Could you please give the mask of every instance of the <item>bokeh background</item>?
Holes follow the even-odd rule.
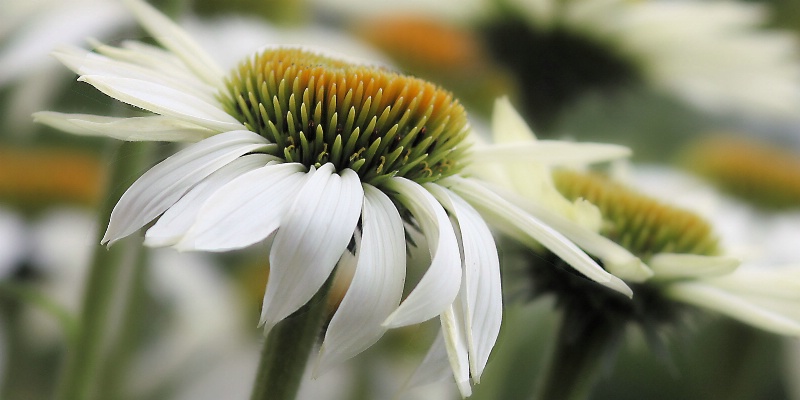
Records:
[[[227,67],[264,45],[302,45],[328,49],[434,81],[455,93],[469,109],[476,135],[486,134],[495,98],[508,95],[540,138],[616,143],[631,147],[630,176],[645,168],[692,176],[707,185],[719,199],[707,214],[729,248],[766,264],[800,264],[800,2],[793,0],[530,0],[403,1],[333,0],[159,0],[152,3],[176,20]],[[0,399],[51,399],[74,335],[89,264],[95,254],[111,252],[124,260],[141,245],[141,235],[107,250],[98,246],[102,203],[176,148],[174,144],[121,143],[112,139],[71,135],[32,123],[31,113],[42,110],[127,115],[138,111],[111,100],[85,84],[48,54],[63,42],[88,47],[87,37],[115,45],[126,39],[146,39],[122,4],[113,0],[0,0],[0,363]],[[224,254],[180,253],[170,249],[149,250],[119,267],[120,285],[110,309],[115,318],[106,338],[97,399],[246,399],[249,393],[262,336],[256,325],[268,271],[265,246],[257,245],[242,251]],[[593,399],[800,399],[800,344],[797,338],[778,337],[714,315],[699,313],[665,334],[664,347],[654,349],[634,327],[605,366]],[[482,383],[476,386],[474,399],[526,399],[534,389],[558,323],[549,299],[531,300],[530,283],[519,278],[519,255],[513,249],[501,253],[505,290],[505,322]],[[402,388],[434,336],[435,324],[391,331],[376,346],[320,379],[305,381],[301,399],[378,399],[391,398],[458,399],[452,381],[414,389]],[[689,193],[656,173],[639,178],[667,199],[685,200]],[[111,176],[112,165],[134,161],[140,170],[128,176]],[[116,157],[124,146],[135,161]]]

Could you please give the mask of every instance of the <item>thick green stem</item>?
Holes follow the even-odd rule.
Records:
[[[324,318],[327,296],[332,282],[332,276],[308,303],[293,314],[276,325],[269,334],[265,341],[255,381],[251,395],[251,400],[291,400],[295,399],[311,351],[320,332]]]
[[[589,398],[592,389],[603,367],[603,362],[617,343],[621,328],[615,324],[601,317],[596,318],[590,323],[575,320],[580,315],[585,316],[586,314],[572,313],[569,308],[565,312],[556,340],[554,349],[534,399],[543,400],[583,400]]]
[[[73,345],[67,352],[67,359],[60,386],[56,398],[62,400],[83,400],[90,399],[95,389],[95,384],[101,364],[102,352],[108,339],[105,333],[109,325],[111,305],[119,288],[119,276],[125,262],[134,262],[141,247],[139,243],[123,242],[109,249],[98,244],[95,250],[86,283],[80,316]],[[99,233],[97,243],[99,243],[104,229],[108,224],[112,209],[131,182],[141,171],[144,161],[142,156],[146,153],[142,143],[124,143],[120,145],[109,175],[107,194],[100,209],[98,224]]]

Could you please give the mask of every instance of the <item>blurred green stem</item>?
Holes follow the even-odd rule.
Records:
[[[328,293],[333,279],[332,276],[309,302],[293,314],[277,324],[271,331],[265,341],[250,400],[295,400],[310,353],[320,332],[324,319]]]
[[[144,305],[146,298],[146,287],[148,252],[143,252],[137,259],[135,264],[131,266],[133,270],[128,272],[124,280],[129,292],[125,294],[121,322],[113,333],[113,340],[99,377],[98,394],[95,398],[102,399],[122,399],[125,379],[127,376],[139,335],[144,322]]]
[[[603,366],[603,362],[616,344],[620,331],[616,325],[606,320],[601,316],[588,323],[576,320],[580,315],[585,318],[586,314],[571,312],[569,306],[565,311],[562,322],[556,337],[555,345],[537,392],[533,398],[539,400],[583,400],[589,397]]]
[[[102,353],[107,343],[107,331],[110,325],[112,304],[120,288],[120,275],[125,263],[135,263],[142,248],[139,242],[123,241],[110,249],[97,245],[94,251],[92,262],[88,274],[73,346],[67,350],[65,366],[56,398],[62,400],[88,400],[94,395],[102,359]],[[107,193],[100,208],[98,223],[98,244],[104,230],[108,225],[112,209],[129,185],[130,181],[138,176],[145,163],[148,144],[131,142],[121,143],[115,141],[112,145],[118,147],[107,182]]]

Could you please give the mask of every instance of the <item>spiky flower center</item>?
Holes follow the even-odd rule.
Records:
[[[401,176],[420,183],[434,181],[458,172],[462,167],[459,160],[469,146],[463,140],[468,132],[466,112],[450,93],[431,83],[378,68],[353,64],[297,49],[269,49],[241,63],[228,80],[228,91],[221,99],[228,113],[238,118],[246,127],[278,145],[274,155],[283,158],[288,162],[298,162],[310,167],[332,162],[338,170],[349,168],[358,173],[362,181],[376,185],[393,176]]]
[[[590,173],[586,174],[570,171],[556,171],[553,176],[558,190],[569,199],[583,198],[598,206],[603,216],[604,222],[601,234],[613,240],[638,256],[646,260],[654,254],[667,252],[706,255],[715,255],[718,250],[718,240],[713,234],[711,226],[703,219],[691,212],[663,204],[656,200],[635,191],[602,175]]]

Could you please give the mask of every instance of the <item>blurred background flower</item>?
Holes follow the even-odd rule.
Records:
[[[794,0],[691,1],[557,0],[384,1],[338,0],[154,0],[153,4],[173,15],[225,68],[262,46],[280,43],[310,45],[363,59],[432,80],[455,92],[468,107],[475,127],[486,126],[496,97],[508,95],[539,136],[617,143],[632,147],[634,162],[623,182],[666,203],[694,211],[713,226],[721,253],[742,259],[742,271],[794,268],[800,263],[798,201],[800,130],[798,62],[799,4]],[[116,106],[93,89],[75,82],[49,53],[60,43],[86,47],[85,36],[116,46],[134,29],[131,16],[115,1],[77,0],[68,2],[8,0],[0,14],[0,314],[1,398],[50,399],[68,343],[94,239],[96,208],[108,196],[103,187],[117,161],[109,161],[113,146],[103,138],[67,136],[31,122],[30,112],[50,108],[73,112],[131,115],[134,109]],[[259,250],[221,256],[159,252],[147,256],[143,289],[132,324],[137,340],[129,347],[119,381],[107,387],[125,399],[247,398],[260,333],[242,321],[257,316],[266,279]],[[800,399],[798,341],[765,333],[740,323],[704,315],[672,329],[658,352],[642,334],[628,331],[614,368],[606,369],[593,398],[753,398]],[[530,286],[511,272],[531,260],[517,257],[514,245],[502,244],[506,309],[497,347],[474,398],[524,398],[533,391],[558,325],[547,299],[523,305],[519,298]],[[308,399],[390,398],[400,390],[397,376],[409,376],[435,333],[426,326],[392,331],[375,349],[301,392]],[[556,200],[574,222],[603,225],[598,212],[588,201]],[[405,393],[408,398],[458,398],[454,385],[431,385]],[[532,166],[522,175],[538,173],[547,185],[531,191],[552,197],[556,178]],[[150,148],[154,160],[176,150],[168,144]],[[116,307],[121,316],[129,301],[121,298]]]

